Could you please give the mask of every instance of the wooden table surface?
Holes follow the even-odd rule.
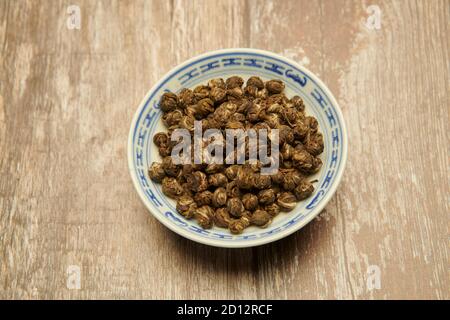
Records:
[[[50,299],[71,298],[116,298],[339,299],[450,298],[449,231],[449,131],[449,96],[450,1],[343,1],[286,1],[177,1],[44,1],[0,0],[0,298]],[[270,50],[294,59],[321,77],[335,95],[343,111],[349,133],[349,158],[342,182],[336,194],[318,218],[294,235],[272,244],[249,249],[229,250],[204,246],[185,239],[168,230],[149,214],[134,189],[127,168],[127,136],[131,119],[139,103],[151,86],[170,69],[190,57],[211,50],[230,47],[248,47]],[[377,8],[380,14],[380,29],[376,26]]]

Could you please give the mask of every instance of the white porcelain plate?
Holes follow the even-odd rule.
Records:
[[[313,73],[291,60],[270,52],[251,49],[227,49],[207,53],[193,58],[174,68],[161,79],[148,93],[140,105],[131,123],[128,145],[128,156],[129,168],[133,183],[141,199],[152,214],[162,223],[173,231],[189,239],[208,245],[233,248],[257,246],[281,239],[300,229],[317,216],[334,194],[343,174],[347,156],[347,135],[343,117],[336,100],[328,89]],[[233,235],[226,229],[215,227],[205,231],[193,220],[187,220],[177,213],[175,201],[163,195],[160,184],[156,184],[148,178],[147,170],[152,161],[162,161],[152,141],[153,134],[165,130],[160,119],[162,114],[158,106],[159,99],[164,92],[169,91],[177,93],[184,87],[193,88],[213,78],[226,78],[233,75],[238,75],[246,79],[251,76],[260,76],[263,80],[276,79],[283,80],[286,86],[285,92],[288,97],[299,95],[305,102],[307,115],[312,115],[318,119],[320,130],[324,136],[325,147],[322,156],[323,166],[313,179],[318,179],[314,194],[304,201],[300,202],[294,210],[288,213],[280,213],[267,228],[248,227],[241,235]]]

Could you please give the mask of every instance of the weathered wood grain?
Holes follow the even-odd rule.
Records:
[[[41,298],[218,298],[241,299],[370,298],[449,299],[449,93],[450,1],[445,1],[211,1],[75,1],[81,10],[81,30],[71,30],[66,27],[68,1],[41,1],[3,0],[0,7],[0,298],[36,299]],[[149,215],[134,190],[128,174],[126,155],[127,134],[132,116],[146,91],[168,70],[185,59],[206,51],[227,47],[250,47],[271,50],[295,59],[320,76],[333,92],[343,109],[349,133],[349,159],[341,186],[320,217],[296,234],[272,244],[252,249],[230,250],[206,247],[181,238],[165,228]],[[365,8],[375,3],[381,8],[381,30],[369,30],[364,24],[369,15]],[[71,264],[81,267],[81,288],[73,291],[67,287],[67,269]],[[380,268],[381,288],[371,290],[367,285],[371,265]]]

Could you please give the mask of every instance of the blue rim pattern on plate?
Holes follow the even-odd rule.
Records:
[[[134,117],[130,131],[128,151],[130,172],[135,186],[143,201],[157,219],[174,231],[188,238],[202,243],[226,247],[242,247],[258,245],[277,240],[294,232],[303,226],[318,214],[335,191],[345,166],[347,147],[347,137],[341,112],[334,98],[325,86],[309,71],[293,62],[270,52],[250,49],[228,49],[209,53],[192,59],[173,70],[152,89],[144,100]],[[265,78],[277,78],[283,80],[291,90],[302,97],[307,105],[313,110],[325,139],[325,159],[317,187],[312,197],[296,208],[282,224],[275,224],[266,230],[262,229],[246,234],[232,235],[225,229],[202,230],[195,222],[186,220],[176,212],[173,206],[162,193],[159,185],[155,185],[147,176],[147,169],[152,159],[149,145],[156,130],[157,123],[161,115],[158,105],[160,96],[167,91],[177,92],[183,87],[190,87],[203,83],[214,77],[224,77],[231,74],[255,74]]]

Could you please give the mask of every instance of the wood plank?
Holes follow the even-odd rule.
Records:
[[[46,299],[61,298],[160,298],[293,299],[318,298],[449,299],[448,203],[449,133],[449,1],[378,1],[382,21],[380,30],[370,30],[365,26],[367,1],[300,1],[293,0],[253,1],[77,1],[81,11],[81,30],[66,27],[68,1],[41,1],[7,0],[0,4],[0,298]],[[275,51],[298,61],[322,78],[340,102],[348,127],[350,147],[346,172],[336,195],[319,217],[299,232],[273,244],[251,249],[228,250],[203,246],[177,236],[151,217],[139,199],[129,178],[126,156],[126,141],[130,122],[137,106],[150,87],[172,67],[199,53],[227,47],[251,47]],[[67,286],[67,268],[72,265],[81,267],[81,290],[70,290]],[[367,285],[369,266],[378,266],[381,273],[381,289],[370,290]]]

